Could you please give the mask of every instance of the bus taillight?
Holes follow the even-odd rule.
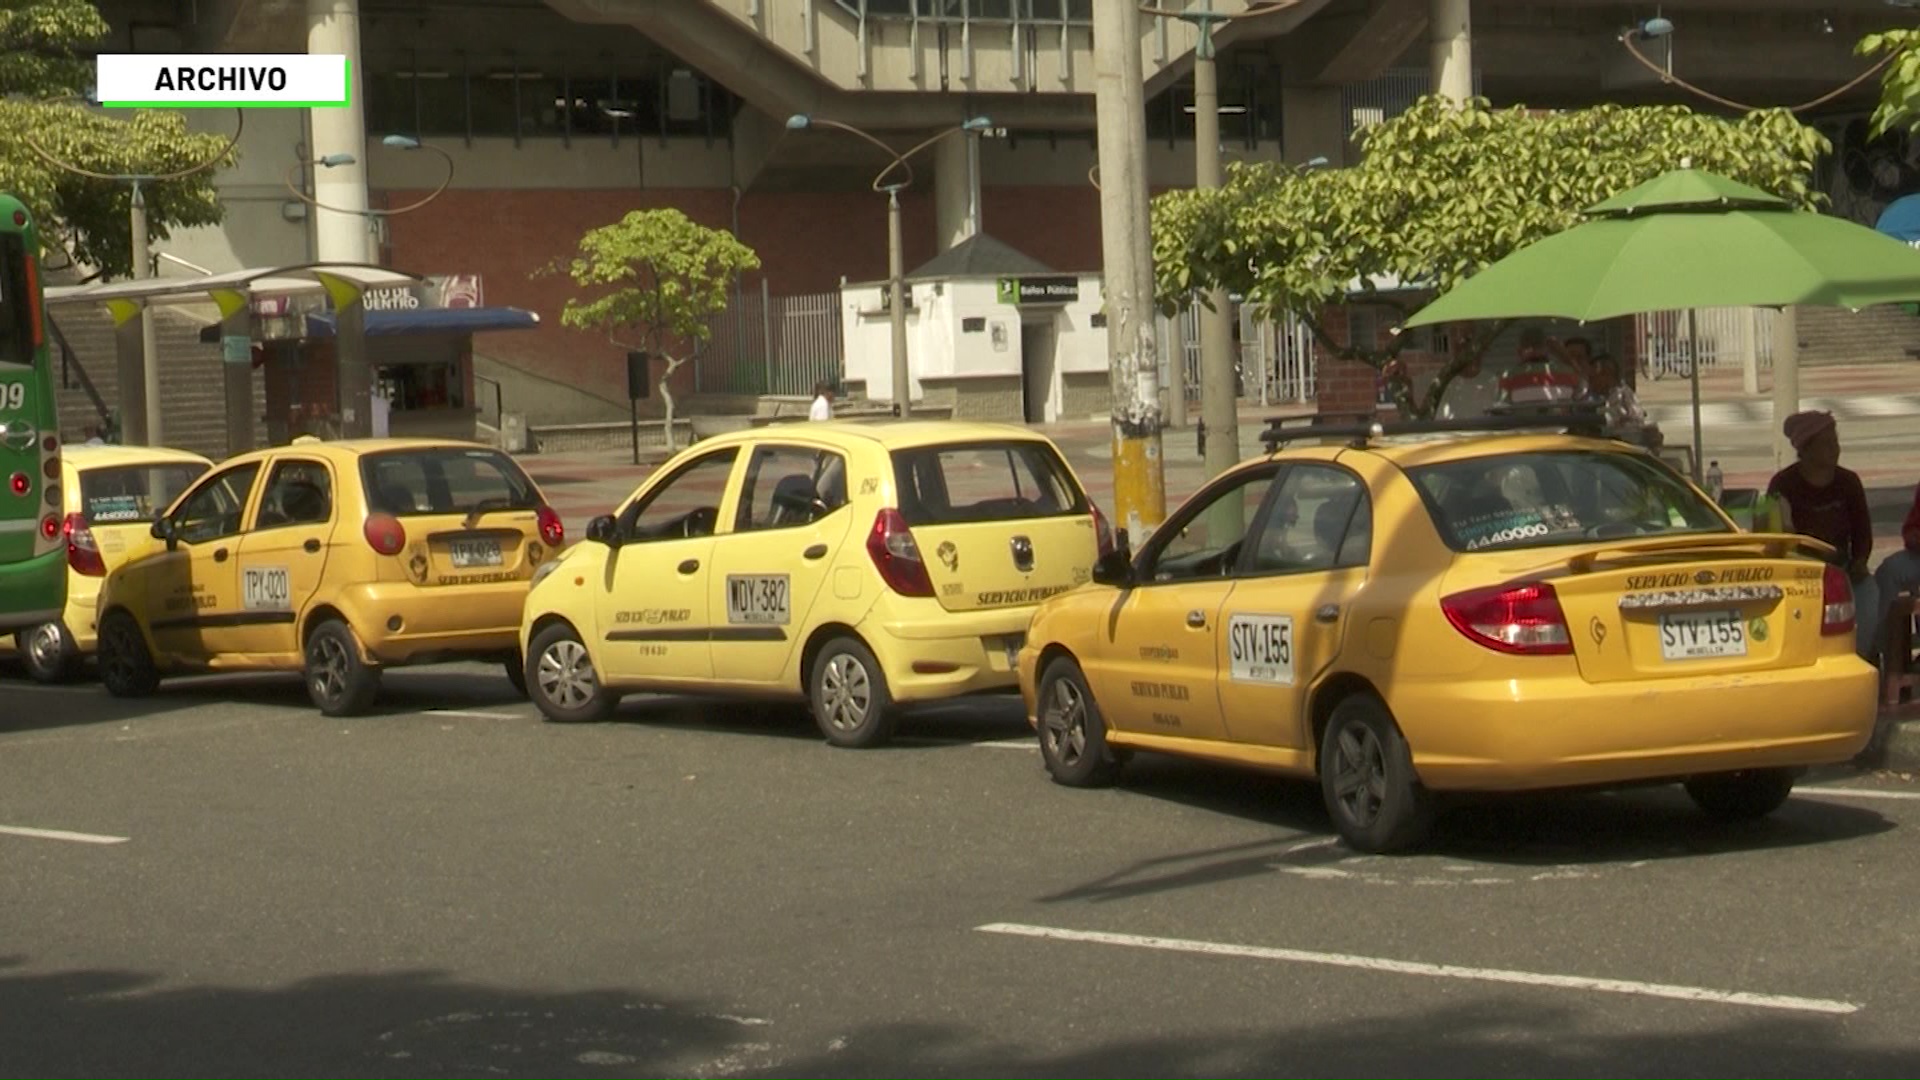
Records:
[[[69,567],[75,572],[87,576],[105,576],[106,569],[96,541],[88,526],[84,515],[79,512],[66,515],[63,527],[66,538]]]
[[[40,530],[42,535],[45,540],[51,541],[59,538],[62,530],[61,519],[54,515],[49,515],[42,520]]]
[[[25,472],[16,472],[10,479],[10,489],[15,496],[26,496],[31,490],[31,479]]]

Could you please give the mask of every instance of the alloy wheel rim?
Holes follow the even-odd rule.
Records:
[[[841,654],[833,657],[826,667],[822,681],[821,695],[829,723],[837,730],[845,731],[857,728],[865,721],[871,707],[873,694],[870,676],[863,664],[851,655]]]
[[[28,651],[30,658],[34,664],[44,670],[51,670],[59,665],[63,649],[62,634],[57,624],[47,623],[33,629],[28,640]]]
[[[1055,683],[1052,699],[1043,719],[1047,750],[1050,756],[1064,766],[1072,766],[1080,760],[1086,751],[1087,739],[1087,713],[1085,701],[1078,688],[1063,678]]]
[[[597,680],[583,644],[570,640],[563,640],[550,645],[541,655],[537,668],[537,682],[543,697],[560,708],[575,709],[589,703],[597,688]]]
[[[313,680],[315,690],[324,700],[335,701],[345,693],[347,681],[347,659],[344,646],[335,638],[329,636],[319,639],[313,646],[315,665]]]
[[[1336,801],[1347,818],[1360,827],[1370,826],[1378,817],[1386,799],[1386,766],[1384,749],[1372,729],[1356,725],[1342,729],[1336,742],[1334,781]]]

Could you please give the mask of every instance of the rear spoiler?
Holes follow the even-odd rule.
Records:
[[[1808,536],[1785,533],[1740,533],[1736,534],[1712,534],[1653,537],[1582,553],[1570,559],[1568,565],[1576,573],[1588,573],[1599,563],[1616,559],[1688,552],[1703,553],[1714,550],[1749,553],[1756,549],[1767,558],[1783,558],[1804,552],[1824,561],[1835,552],[1834,546]]]

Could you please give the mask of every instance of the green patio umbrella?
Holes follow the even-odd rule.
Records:
[[[1817,305],[1854,309],[1920,299],[1920,251],[1874,230],[1836,217],[1803,210],[1765,191],[1704,171],[1683,167],[1583,210],[1588,220],[1529,245],[1477,273],[1408,318],[1404,328],[1456,321],[1538,317],[1588,322],[1652,311],[1690,309],[1699,307]],[[1694,473],[1699,480],[1701,448],[1697,362],[1693,365]]]

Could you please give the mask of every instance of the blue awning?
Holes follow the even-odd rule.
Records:
[[[1877,231],[1906,243],[1913,244],[1920,241],[1920,194],[1909,194],[1893,201],[1883,210],[1875,225]]]
[[[480,307],[370,311],[363,319],[367,336],[446,334],[468,334],[487,331],[527,329],[538,326],[538,313],[511,307]],[[309,338],[333,338],[336,333],[335,315],[330,312],[306,315],[306,333]]]

